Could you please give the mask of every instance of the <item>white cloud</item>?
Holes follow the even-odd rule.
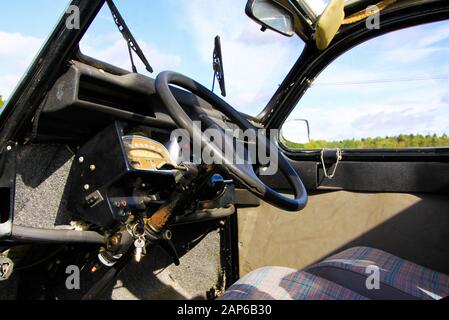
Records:
[[[130,65],[131,65],[128,48],[125,41],[121,35],[115,32],[96,37],[87,37],[81,41],[80,47],[83,53],[95,58],[109,63],[125,69],[130,70]],[[153,45],[141,40],[137,40],[142,50],[152,66],[158,70],[162,70],[175,68],[181,64],[181,57],[176,55],[159,51]],[[144,73],[145,71],[145,67],[138,57],[133,53],[134,60],[139,72]]]
[[[393,61],[398,64],[406,64],[415,63],[437,53],[449,53],[449,46],[441,46],[440,42],[449,39],[449,25],[445,22],[441,22],[425,27],[414,27],[394,32],[382,38],[387,38],[385,42],[375,41],[381,45],[380,49],[383,49],[381,56],[384,60],[391,63]]]
[[[369,91],[365,91],[366,85],[341,87],[339,93],[326,91],[325,87],[314,88],[305,96],[301,106],[295,112],[291,118],[304,118],[310,121],[312,139],[337,140],[383,136],[392,136],[402,134],[431,134],[435,133],[440,134],[449,132],[449,124],[447,120],[448,104],[443,98],[449,93],[441,82],[427,84],[415,83],[376,85]],[[324,102],[319,105],[313,104],[320,99]],[[389,94],[389,92],[396,92],[396,94]]]
[[[9,98],[15,87],[16,87],[22,76],[22,74],[18,73],[12,74],[4,74],[0,75],[0,95],[6,100]]]
[[[428,33],[419,40],[419,44],[422,46],[428,46],[436,44],[441,41],[448,39],[449,39],[449,25],[445,22],[437,24],[433,31]]]
[[[0,93],[4,98],[8,98],[24,74],[43,43],[44,39],[23,35],[19,33],[0,32]],[[96,37],[86,37],[82,42],[82,48],[84,53],[126,69],[130,70],[130,62],[128,50],[125,41],[116,31]],[[151,45],[141,40],[139,43],[152,64],[160,70],[175,68],[181,63],[181,58],[175,55],[162,53]],[[144,67],[136,55],[134,56],[136,64],[140,72],[145,72]]]
[[[42,44],[43,40],[35,37],[25,36],[19,33],[12,33],[4,32],[0,31],[0,57],[5,58],[11,57],[16,58],[21,58],[33,56]]]
[[[436,53],[444,52],[449,53],[449,48],[439,47],[422,47],[414,45],[409,45],[407,46],[400,47],[396,49],[390,50],[385,54],[386,61],[396,61],[402,64],[406,64],[415,63]]]
[[[321,14],[324,10],[329,2],[329,0],[311,0],[307,1],[308,5],[318,14]]]
[[[246,0],[224,0],[213,1],[194,0],[183,8],[183,12],[186,12],[185,25],[190,29],[190,33],[194,35],[194,46],[204,63],[211,63],[213,48],[213,40],[216,35],[220,35],[222,42],[222,48],[224,57],[225,75],[227,80],[228,94],[227,100],[235,107],[240,110],[252,114],[256,114],[261,111],[287,74],[302,51],[303,43],[297,38],[290,39],[269,31],[262,33],[259,26],[246,16],[244,11]],[[201,6],[201,10],[196,9]]]
[[[15,87],[18,83],[36,55],[44,40],[39,38],[27,36],[17,33],[0,32],[0,94],[7,98],[9,97]]]

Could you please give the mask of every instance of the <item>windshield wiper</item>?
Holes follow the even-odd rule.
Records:
[[[154,71],[134,37],[129,29],[126,24],[123,18],[115,5],[112,0],[107,0],[107,3],[110,9],[115,23],[122,34],[127,43],[131,61],[132,65],[132,69],[134,73],[137,73],[137,69],[134,62],[131,49],[135,52],[145,66],[148,72],[153,73]]]
[[[222,96],[226,98],[226,92],[225,77],[224,72],[223,59],[221,45],[221,40],[219,36],[216,36],[215,41],[215,46],[213,56],[213,61],[214,77],[212,91],[213,92],[215,88],[215,81],[217,80],[220,86]]]

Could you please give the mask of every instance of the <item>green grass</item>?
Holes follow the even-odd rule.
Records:
[[[412,148],[435,147],[445,147],[449,146],[449,138],[445,133],[441,136],[433,135],[415,135],[401,135],[393,137],[382,137],[346,140],[336,141],[312,140],[307,144],[300,144],[288,141],[283,138],[283,144],[289,148],[294,149],[317,149],[330,148],[353,149],[368,149],[391,148]]]

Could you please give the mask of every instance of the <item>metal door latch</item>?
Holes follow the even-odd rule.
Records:
[[[342,150],[338,148],[336,149],[322,149],[321,154],[321,160],[324,172],[325,177],[329,179],[333,179],[334,177],[340,161],[342,160]],[[329,163],[329,160],[334,161],[335,165],[331,172],[328,170],[331,168],[326,168],[326,159]]]

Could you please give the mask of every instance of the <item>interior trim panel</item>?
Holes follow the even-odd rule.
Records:
[[[320,190],[341,190],[365,192],[392,192],[415,193],[449,193],[449,164],[445,163],[431,162],[390,162],[386,163],[378,162],[340,162],[333,179],[326,178],[321,164],[315,161],[292,161],[292,165],[298,172],[302,180],[309,191]],[[269,177],[264,177],[264,179],[269,185],[282,191],[289,192],[282,178],[277,175]]]

